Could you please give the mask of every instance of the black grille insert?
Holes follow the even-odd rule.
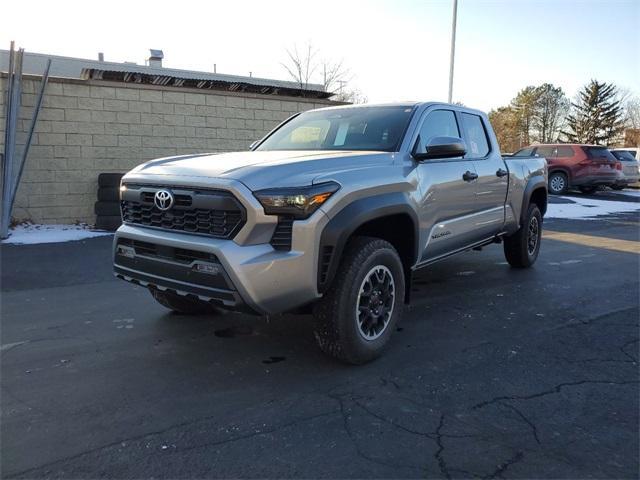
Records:
[[[188,190],[183,187],[166,187],[139,185],[126,185],[126,190],[122,192],[122,199],[121,206],[123,221],[126,223],[164,229],[181,231],[212,236],[218,238],[233,238],[246,221],[246,213],[244,208],[230,192],[215,190]],[[155,193],[161,189],[166,189],[171,191],[174,197],[174,204],[168,211],[162,211],[156,207],[154,201]]]
[[[292,235],[293,217],[281,216],[278,219],[278,223],[271,239],[270,243],[274,249],[282,251],[287,251],[291,250],[292,242]]]

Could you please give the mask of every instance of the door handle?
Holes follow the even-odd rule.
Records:
[[[477,179],[478,178],[478,174],[470,171],[466,171],[463,175],[462,177],[464,181],[469,182],[470,182]]]
[[[505,170],[501,168],[497,170],[496,175],[499,177],[503,177],[508,175],[508,171]]]

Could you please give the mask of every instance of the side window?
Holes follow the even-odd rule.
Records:
[[[529,147],[520,150],[516,152],[513,156],[516,157],[533,156],[533,147]]]
[[[573,157],[574,156],[574,152],[572,147],[568,146],[558,146],[557,151],[557,156],[563,158],[569,157]]]
[[[536,148],[536,154],[541,157],[549,158],[553,158],[557,157],[557,150],[555,146],[541,146]]]
[[[466,132],[467,153],[466,158],[479,158],[484,157],[488,154],[490,150],[485,129],[483,125],[482,120],[479,116],[462,112],[462,120],[465,132]]]
[[[426,152],[426,146],[431,139],[439,136],[460,137],[460,134],[454,112],[449,110],[437,110],[429,113],[423,122],[419,133],[420,137],[420,143],[418,151],[421,152]]]

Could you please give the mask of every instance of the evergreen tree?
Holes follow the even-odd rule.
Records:
[[[615,85],[592,80],[579,92],[576,103],[572,103],[572,111],[567,117],[567,130],[562,132],[569,142],[580,143],[609,145],[615,143],[623,130],[623,120],[624,112],[619,100],[617,100],[618,93]]]

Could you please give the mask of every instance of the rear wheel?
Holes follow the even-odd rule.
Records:
[[[622,190],[626,187],[623,185],[612,185],[611,188],[618,191]]]
[[[566,193],[568,189],[568,180],[567,175],[562,172],[554,172],[550,174],[548,182],[548,188],[550,193],[558,195]]]
[[[597,191],[598,187],[596,186],[587,186],[583,187],[579,187],[579,190],[584,194],[591,194]]]
[[[403,266],[397,251],[391,244],[383,240],[370,237],[356,237],[348,244],[332,285],[321,300],[314,307],[315,326],[314,333],[318,344],[322,351],[347,363],[362,364],[372,360],[381,355],[388,343],[398,321],[402,315],[405,289]]]
[[[521,268],[528,268],[534,264],[538,256],[540,247],[542,230],[542,216],[537,205],[529,204],[526,218],[519,230],[512,235],[504,239],[504,251],[506,259],[512,267]]]
[[[149,290],[156,301],[165,307],[177,313],[193,315],[197,314],[214,313],[215,311],[214,307],[206,302],[194,297],[182,296],[172,292],[153,289]]]

